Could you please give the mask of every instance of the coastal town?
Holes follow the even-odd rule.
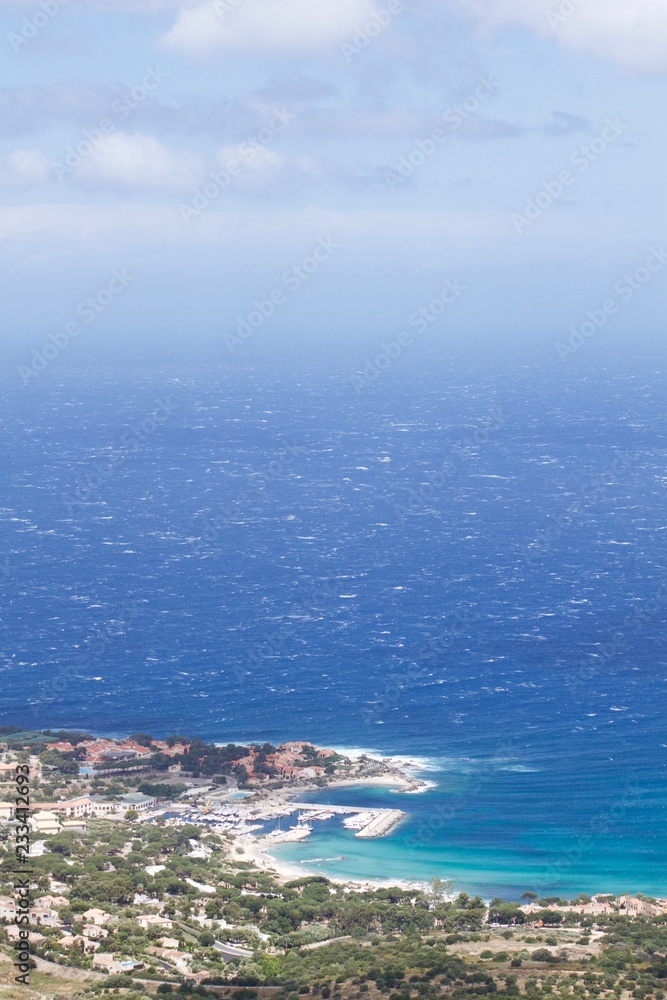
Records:
[[[412,968],[413,980],[428,958],[432,973],[418,996],[444,995],[453,991],[483,992],[523,992],[530,996],[559,972],[582,983],[598,964],[605,982],[612,980],[605,958],[622,930],[627,951],[648,934],[653,942],[643,961],[632,963],[630,980],[616,960],[609,997],[665,1000],[659,988],[638,993],[633,982],[661,980],[651,963],[667,963],[667,901],[635,894],[584,896],[571,900],[525,892],[521,900],[480,900],[437,878],[428,883],[361,883],[338,881],[284,865],[270,853],[274,845],[308,838],[318,822],[335,820],[360,839],[383,837],[406,817],[399,809],[366,809],[311,801],[329,786],[371,781],[417,792],[424,782],[403,764],[362,755],[354,759],[300,740],[283,744],[220,745],[176,736],[162,741],[143,734],[111,740],[82,733],[20,732],[4,732],[0,743],[0,997],[93,997],[110,988],[134,999],[174,993],[184,996],[282,997],[383,995],[406,1000],[412,996],[396,968]],[[30,901],[25,907],[13,891],[13,844],[19,828],[30,828]],[[30,807],[26,812],[11,795],[17,768],[30,786]],[[29,955],[30,995],[24,978],[17,986],[13,955]],[[599,997],[590,984],[574,997]]]

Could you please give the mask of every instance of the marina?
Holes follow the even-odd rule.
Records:
[[[292,802],[285,799],[273,799],[269,798],[258,804],[248,800],[211,804],[210,800],[202,806],[196,804],[188,805],[178,811],[179,819],[189,822],[207,824],[216,832],[233,834],[238,837],[250,836],[270,845],[303,841],[313,833],[313,823],[328,821],[339,816],[345,829],[355,831],[354,836],[360,839],[371,839],[388,835],[406,815],[401,809],[371,808],[313,803]],[[284,828],[282,820],[294,817],[296,813],[296,821]],[[266,828],[275,821],[275,827]]]

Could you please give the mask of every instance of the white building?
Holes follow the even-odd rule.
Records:
[[[0,822],[7,822],[14,818],[15,807],[12,803],[6,802],[0,802]]]
[[[56,814],[49,810],[40,810],[32,816],[30,820],[30,824],[34,832],[47,836],[53,836],[61,831],[60,823]]]

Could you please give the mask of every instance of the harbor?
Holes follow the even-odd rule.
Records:
[[[238,837],[253,837],[269,845],[303,841],[313,833],[313,824],[340,817],[344,828],[355,831],[354,836],[360,839],[370,839],[387,836],[406,815],[402,810],[387,808],[369,808],[349,806],[294,802],[282,797],[269,797],[260,802],[242,801],[217,801],[214,805],[209,798],[204,806],[193,803],[179,809],[179,820],[209,825],[214,832],[233,834]],[[285,819],[293,819],[297,819],[286,826],[282,825]],[[265,828],[275,823],[271,829]]]

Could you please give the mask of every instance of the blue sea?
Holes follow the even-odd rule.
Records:
[[[386,839],[360,842],[333,820],[303,844],[281,847],[281,854],[307,869],[348,877],[448,878],[461,890],[516,899],[525,889],[556,896],[596,890],[667,893],[667,735],[665,720],[667,609],[667,378],[660,365],[599,362],[587,366],[499,357],[401,358],[359,392],[349,379],[362,365],[351,358],[254,356],[204,364],[81,364],[62,358],[23,386],[14,368],[2,372],[0,720],[27,728],[68,727],[103,733],[194,734],[221,741],[309,739],[321,744],[417,758],[432,787],[422,795],[356,787],[325,791],[330,802],[398,806],[410,816]]]

